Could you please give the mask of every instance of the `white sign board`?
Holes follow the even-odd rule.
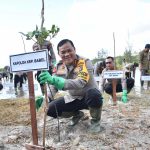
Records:
[[[45,48],[45,50],[41,50],[34,52],[24,53],[15,55],[11,55],[10,58],[10,71],[13,72],[19,72],[19,71],[23,72],[37,70],[48,70],[49,66],[48,52]]]
[[[124,76],[124,71],[120,70],[110,70],[112,71],[108,70],[110,71],[104,71],[104,78],[107,79],[112,79],[123,78]]]
[[[150,76],[141,76],[141,80],[144,81],[150,81]]]

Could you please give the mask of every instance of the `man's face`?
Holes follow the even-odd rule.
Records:
[[[106,66],[107,69],[112,70],[114,69],[114,63],[112,59],[110,58],[105,60]]]
[[[64,63],[67,65],[69,65],[73,64],[75,59],[76,59],[76,53],[75,48],[70,44],[72,43],[68,42],[66,43],[60,47],[59,48],[59,55]]]
[[[145,51],[148,52],[149,52],[150,49],[148,48],[146,48]]]

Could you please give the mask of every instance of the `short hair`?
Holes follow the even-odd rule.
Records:
[[[145,47],[146,48],[150,49],[150,44],[146,44]]]
[[[112,61],[114,61],[114,57],[110,56],[109,56],[105,59],[112,59]]]
[[[66,43],[69,42],[74,48],[75,50],[75,47],[72,41],[68,39],[64,39],[62,40],[58,43],[57,48],[58,54],[59,52],[59,47],[60,47]]]

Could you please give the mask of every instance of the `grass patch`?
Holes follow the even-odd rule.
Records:
[[[22,99],[8,100],[10,99],[4,100],[0,100],[0,125],[6,126],[9,125],[29,125],[31,124],[31,120],[30,109],[29,99],[24,99],[20,98]],[[37,118],[39,115],[39,111],[37,114]]]

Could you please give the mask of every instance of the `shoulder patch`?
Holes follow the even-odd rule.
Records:
[[[80,78],[88,82],[89,80],[89,74],[86,66],[85,61],[84,59],[80,59],[77,64],[77,68],[79,72],[78,73],[78,78]]]

